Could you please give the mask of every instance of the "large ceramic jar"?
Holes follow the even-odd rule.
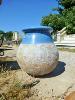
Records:
[[[50,33],[52,32],[52,28],[29,28],[31,29],[26,29],[22,31],[25,33],[25,37],[23,38],[22,42],[19,47],[17,53],[17,60],[22,70],[34,76],[42,75],[47,74],[53,71],[55,68],[57,64],[58,60],[58,56],[59,56],[56,46],[54,44]]]

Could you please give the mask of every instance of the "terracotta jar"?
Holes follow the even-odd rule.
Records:
[[[19,47],[17,53],[17,60],[22,70],[34,76],[42,75],[47,74],[53,71],[55,68],[57,64],[59,55],[56,47],[53,42],[53,40],[50,33],[53,31],[52,28],[43,27],[41,28],[32,28],[23,30],[24,34],[25,32],[25,37],[23,37],[22,42]]]

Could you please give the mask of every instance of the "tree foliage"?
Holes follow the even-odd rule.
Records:
[[[12,40],[13,34],[13,32],[12,31],[6,32],[5,32],[1,30],[0,31],[0,39],[4,40],[4,38],[7,40]]]
[[[71,8],[71,7],[75,6],[75,0],[58,0],[59,5],[63,6],[65,9]]]
[[[6,33],[6,40],[10,40],[11,41],[13,36],[13,32],[11,31],[7,32]]]
[[[0,31],[0,39],[4,40],[2,39],[4,39],[5,32],[1,30]]]
[[[75,34],[75,7],[70,8],[72,9],[68,9],[63,11],[63,15],[65,18],[65,25],[67,28],[67,33],[70,34],[70,33]]]
[[[57,10],[58,12],[58,14],[50,14],[47,16],[42,17],[42,19],[41,24],[45,26],[49,26],[53,27],[54,31],[60,30],[64,27],[67,27],[67,34],[75,34],[75,0],[57,0],[58,2],[58,6],[59,4],[58,8],[54,8],[53,10]]]
[[[48,16],[46,16],[42,18],[42,25],[46,26],[50,26],[54,28],[53,29],[56,31],[61,29],[65,26],[65,22],[63,17],[59,14],[54,15],[56,14],[53,15],[51,14]]]

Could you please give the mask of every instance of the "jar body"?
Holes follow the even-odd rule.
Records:
[[[27,34],[27,35],[23,40],[18,49],[17,54],[17,60],[22,70],[28,73],[29,74],[33,75],[34,76],[42,75],[47,74],[53,71],[53,68],[54,70],[57,64],[59,55],[56,47],[54,44],[52,39],[50,35],[40,34],[41,33],[37,34],[39,33],[33,33],[30,35],[31,34]]]

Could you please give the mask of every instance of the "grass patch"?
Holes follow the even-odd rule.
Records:
[[[34,95],[33,94],[31,91],[31,88],[27,88],[27,89],[22,87],[21,82],[20,82],[17,80],[16,80],[14,76],[15,76],[16,71],[3,71],[5,72],[0,72],[0,100],[30,100],[27,98],[29,98]]]
[[[19,87],[18,83],[14,85],[11,85],[10,89],[5,93],[0,93],[0,100],[25,100],[23,99],[28,98],[32,96],[30,89],[23,89],[20,87]],[[18,85],[18,86],[17,87],[17,85]]]

